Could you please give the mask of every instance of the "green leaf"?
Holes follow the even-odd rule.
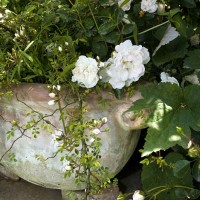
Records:
[[[25,57],[31,62],[33,62],[33,58],[29,55],[26,53],[24,52],[26,51],[21,51],[20,49],[20,53]]]
[[[200,123],[200,103],[199,99],[200,93],[200,86],[198,85],[190,85],[188,86],[183,89],[184,95],[185,104],[189,107],[192,113],[191,119],[192,118],[194,118],[196,125],[196,127],[193,127],[194,130],[199,131]]]
[[[102,56],[102,57],[107,55],[107,47],[105,42],[99,41],[95,41],[95,39],[92,43],[92,49],[93,53],[99,55],[97,56]]]
[[[99,34],[101,35],[105,35],[109,33],[115,29],[116,27],[116,23],[113,21],[107,21],[99,27]]]
[[[186,199],[184,198],[188,196],[188,192],[185,190],[181,188],[177,188],[179,189],[175,189],[174,193],[175,191],[176,200],[180,199],[181,200]]]
[[[106,43],[107,42],[113,44],[117,44],[120,38],[120,36],[119,32],[114,31],[105,36]]]
[[[172,111],[167,114],[163,115],[161,120],[155,121],[158,119],[153,119],[153,122],[149,123],[150,128],[148,130],[147,135],[145,139],[146,141],[144,147],[144,151],[141,156],[146,156],[152,153],[152,152],[156,152],[160,150],[165,150],[178,144],[184,148],[186,148],[189,141],[190,140],[186,139],[191,137],[191,131],[189,127],[190,123],[190,117],[192,114],[190,110],[188,109],[180,109],[177,111]]]
[[[196,189],[192,189],[189,193],[189,197],[192,199],[197,200],[200,196],[200,190]]]
[[[133,37],[136,45],[138,45],[138,28],[136,23],[134,22],[132,22],[133,28]]]
[[[196,6],[196,4],[194,0],[183,0],[179,2],[181,3],[181,5],[185,6],[187,8],[195,8]]]
[[[166,83],[161,83],[157,85],[151,85],[145,86],[140,89],[143,99],[137,100],[129,110],[135,113],[139,113],[145,109],[150,113],[146,122],[149,127],[145,140],[144,149],[142,156],[146,156],[152,153],[161,150],[165,150],[178,144],[184,148],[186,148],[191,137],[191,128],[196,131],[200,131],[200,103],[199,99],[200,93],[200,86],[194,85],[187,86],[183,89],[176,84]]]
[[[187,171],[182,177],[178,177],[174,176],[173,170],[174,169],[168,166],[164,166],[163,168],[159,168],[158,164],[152,163],[148,164],[150,165],[144,165],[143,168],[141,176],[142,180],[143,188],[147,193],[148,195],[152,196],[156,194],[157,200],[162,200],[177,199],[176,193],[175,191],[180,188],[185,190],[189,192],[190,190],[185,188],[192,188],[193,184],[192,181],[192,177],[190,173],[190,169],[189,164],[186,168],[186,172]],[[165,157],[165,161],[169,164],[175,164],[177,161],[186,159],[180,154],[178,153],[170,153]]]
[[[188,45],[187,40],[182,37],[177,37],[177,38],[165,45],[160,48],[155,55],[154,57],[153,55],[153,60],[154,64],[158,66],[174,60],[175,59],[179,58],[183,58],[187,53],[187,51]]]
[[[195,69],[200,69],[200,58],[199,60],[200,56],[200,49],[198,49],[188,52],[187,56],[188,54],[188,56],[184,61],[184,67]]]
[[[186,160],[180,160],[176,162],[174,166],[173,171],[174,176],[179,177],[184,177],[187,172],[187,169],[189,169],[188,166],[190,166],[190,162]]]
[[[132,32],[133,32],[133,25],[129,24],[125,24],[122,31],[122,34],[126,34],[124,35],[129,34]]]
[[[198,182],[200,182],[200,159],[198,159],[194,164],[192,170],[192,174],[194,179]]]
[[[87,30],[88,28],[88,30],[93,28],[94,26],[95,25],[93,20],[89,18],[90,19],[86,19],[84,22],[84,25]]]
[[[120,2],[120,8],[121,8],[129,2],[131,0],[123,0],[121,4]]]
[[[174,24],[179,33],[184,37],[187,38],[187,34],[186,25],[184,21],[183,20],[182,16],[180,14],[176,14],[170,21]]]

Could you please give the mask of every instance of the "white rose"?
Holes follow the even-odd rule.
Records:
[[[154,13],[157,9],[158,8],[157,1],[155,0],[142,0],[141,5],[141,9],[145,12]]]
[[[90,88],[94,87],[97,83],[99,79],[98,74],[97,74],[99,69],[98,66],[98,64],[96,60],[92,58],[88,58],[85,56],[80,56],[75,65],[76,66],[72,71],[73,75],[72,77],[72,81],[75,82],[77,81],[82,87]]]
[[[179,83],[176,78],[172,77],[170,77],[168,73],[163,72],[160,74],[161,82],[168,82],[175,83],[179,85]]]
[[[148,50],[140,45],[139,46],[135,45],[132,45],[132,43],[130,40],[126,40],[126,41],[120,44],[115,47],[115,52],[113,53],[113,57],[108,60],[105,64],[106,68],[100,72],[103,81],[105,82],[109,82],[115,90],[116,89],[120,89],[124,87],[124,86],[128,86],[133,82],[138,81],[140,77],[144,75],[145,69],[144,64],[146,64],[150,59]]]

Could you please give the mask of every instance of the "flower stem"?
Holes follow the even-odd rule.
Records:
[[[64,131],[64,135],[67,136],[67,129],[65,123],[64,115],[63,110],[61,104],[61,98],[59,92],[58,92],[57,96],[58,94],[58,104],[60,115],[60,117]]]
[[[139,33],[137,34],[140,35],[141,35],[147,32],[157,28],[166,24],[170,22],[168,21],[166,21],[160,24],[150,28],[146,30]]]

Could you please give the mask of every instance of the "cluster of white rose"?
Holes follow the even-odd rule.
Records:
[[[73,76],[72,77],[72,82],[78,82],[80,86],[88,88],[94,87],[97,83],[100,78],[104,82],[109,82],[114,89],[120,89],[125,86],[129,86],[133,82],[138,81],[140,77],[144,75],[145,69],[144,64],[147,64],[149,62],[150,58],[148,50],[140,45],[133,45],[130,40],[126,40],[126,41],[116,46],[112,56],[113,57],[109,58],[103,65],[101,62],[97,62],[95,59],[84,56],[80,56],[75,65],[75,67],[72,71]]]

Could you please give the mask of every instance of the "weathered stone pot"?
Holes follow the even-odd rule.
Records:
[[[59,113],[56,111],[57,105],[52,106],[48,105],[48,101],[51,99],[48,94],[47,85],[37,84],[19,84],[13,88],[13,95],[11,99],[1,98],[0,103],[0,150],[1,164],[13,173],[26,180],[35,184],[50,188],[65,190],[79,190],[84,189],[84,186],[77,186],[74,177],[64,178],[64,173],[63,169],[64,165],[60,160],[60,155],[54,156],[57,148],[51,134],[40,126],[35,130],[40,132],[35,139],[32,133],[32,130],[24,128],[30,119],[38,119],[38,113],[49,116],[45,118],[46,122],[50,121],[58,130],[62,128],[61,122],[59,120]],[[117,100],[112,93],[102,91],[97,95],[93,93],[89,94],[85,103],[88,111],[85,115],[86,118],[90,118],[97,119],[107,117],[108,121],[106,125],[109,127],[110,131],[106,133],[102,132],[100,136],[102,144],[101,151],[101,164],[109,169],[109,174],[113,177],[123,168],[132,154],[137,144],[140,135],[141,121],[139,119],[127,114],[123,114],[132,103],[134,101],[141,97],[139,93],[137,93],[131,98],[125,98],[122,100]],[[7,137],[10,130],[15,134],[7,141]],[[77,104],[70,104],[67,108],[72,111]],[[36,159],[36,155],[42,156],[45,160],[40,160]],[[99,98],[106,100],[105,106],[104,104],[100,103]],[[18,126],[14,126],[12,130],[12,124],[17,122]],[[31,115],[27,116],[27,114],[33,111],[34,111]],[[10,159],[14,156],[14,160]],[[70,102],[71,101],[67,98],[66,99]]]

